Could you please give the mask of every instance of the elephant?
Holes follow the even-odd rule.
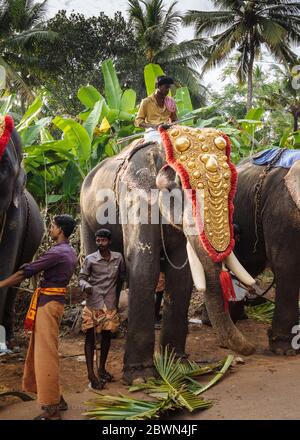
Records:
[[[238,262],[231,250],[234,244],[231,213],[232,203],[228,196],[236,189],[229,184],[235,172],[233,165],[228,165],[229,155],[229,141],[220,131],[213,129],[196,129],[179,126],[161,128],[160,132],[165,146],[167,137],[172,138],[179,158],[186,162],[186,168],[191,167],[197,179],[202,177],[212,185],[201,190],[202,182],[198,182],[200,197],[209,197],[210,192],[216,194],[216,199],[212,199],[212,204],[204,207],[206,218],[212,209],[217,212],[211,216],[211,225],[206,224],[208,237],[216,240],[222,249],[220,254],[211,249],[217,261],[213,261],[207,249],[211,247],[208,242],[200,242],[197,222],[191,213],[191,205],[185,201],[185,186],[187,178],[180,171],[183,165],[176,170],[167,161],[167,151],[161,144],[136,140],[117,155],[106,159],[99,164],[88,174],[83,183],[80,198],[83,242],[86,253],[92,253],[96,250],[94,232],[102,226],[111,230],[113,245],[112,249],[123,253],[128,271],[129,295],[128,328],[124,359],[124,381],[128,383],[144,380],[153,375],[153,354],[155,341],[154,318],[154,294],[159,276],[161,255],[165,254],[167,262],[165,270],[166,288],[160,340],[161,347],[172,347],[178,356],[185,357],[185,346],[188,329],[188,311],[193,285],[205,292],[208,313],[223,345],[242,353],[251,354],[255,348],[234,325],[226,308],[221,279],[221,272],[226,277],[227,271],[218,255],[224,256],[227,266],[246,284],[255,285],[255,281]],[[141,222],[141,213],[146,207],[146,214]],[[227,255],[223,251],[225,239]],[[189,161],[189,152],[193,157]],[[181,206],[177,214],[176,207]],[[219,225],[219,217],[223,223]]]
[[[300,273],[299,269],[300,249],[296,243],[300,244],[300,160],[296,160],[290,168],[273,167],[267,172],[267,165],[255,165],[251,157],[239,163],[237,168],[238,174],[238,186],[235,201],[234,222],[240,226],[240,239],[235,248],[235,252],[241,263],[253,276],[258,276],[267,266],[272,269],[276,286],[275,312],[273,318],[272,327],[268,332],[270,349],[277,354],[294,354],[299,351],[292,348],[291,342],[294,336],[292,332],[293,327],[299,324],[299,305]],[[261,183],[261,190],[256,186]]]
[[[25,190],[26,180],[26,175],[22,163],[22,149],[20,137],[14,127],[12,118],[8,115],[0,118],[0,279],[4,279],[13,273],[23,264],[31,261],[41,241],[44,230],[44,226],[38,206],[30,193]],[[14,328],[14,305],[17,289],[9,288],[11,289],[3,288],[0,291],[0,325],[3,325],[6,331],[6,337],[8,342],[13,338]]]

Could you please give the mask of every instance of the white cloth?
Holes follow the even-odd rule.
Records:
[[[144,137],[145,142],[155,142],[160,144],[161,146],[162,144],[162,140],[160,135],[158,131],[158,130],[151,128],[147,128],[145,132]]]
[[[244,299],[246,295],[247,290],[243,287],[242,286],[238,280],[233,278],[232,280],[235,293],[236,297],[235,301],[240,301]]]

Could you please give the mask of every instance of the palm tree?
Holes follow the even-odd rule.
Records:
[[[188,86],[193,96],[199,96],[199,90],[201,87],[200,80],[201,76],[199,72],[198,62],[203,59],[203,53],[207,44],[207,39],[203,38],[197,38],[190,41],[176,42],[181,22],[181,14],[175,9],[178,1],[173,1],[167,10],[164,0],[128,0],[129,6],[128,11],[131,23],[133,27],[137,41],[144,55],[145,62],[160,64],[163,69],[167,74],[171,75],[182,84]]]
[[[294,78],[293,69],[286,65],[279,66],[274,64],[272,67],[276,74],[277,82],[275,90],[269,90],[266,86],[266,92],[261,98],[262,102],[268,105],[271,110],[283,110],[291,115],[293,119],[293,131],[295,132],[299,130],[300,104],[300,93],[299,89],[295,88],[293,82]]]
[[[291,63],[296,62],[297,57],[291,48],[292,43],[300,43],[300,6],[299,1],[279,0],[262,0],[258,1],[238,0],[212,0],[213,5],[219,10],[208,11],[189,10],[184,16],[183,21],[185,25],[195,25],[196,37],[213,33],[212,42],[209,49],[208,58],[205,64],[204,69],[213,67],[224,61],[235,48],[239,51],[239,62],[237,71],[240,81],[248,80],[248,87],[247,106],[249,110],[252,106],[253,88],[253,69],[255,58],[264,46],[278,61]]]
[[[0,0],[0,66],[4,66],[7,76],[8,82],[17,86],[21,96],[30,100],[34,97],[32,92],[18,71],[20,67],[25,65],[29,66],[38,62],[31,55],[31,50],[34,42],[42,39],[53,40],[57,34],[42,29],[42,24],[45,19],[47,7],[47,0],[40,3],[36,3],[32,0]]]

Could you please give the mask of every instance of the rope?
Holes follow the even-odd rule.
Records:
[[[262,224],[261,210],[262,200],[262,189],[265,179],[271,170],[275,165],[282,155],[286,150],[286,148],[284,148],[279,150],[279,151],[271,161],[264,169],[262,173],[260,174],[259,179],[255,187],[255,234],[256,240],[254,246],[253,253],[257,253],[257,247],[259,242],[259,238],[263,235],[262,232],[263,229]]]

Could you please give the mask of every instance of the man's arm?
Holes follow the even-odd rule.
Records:
[[[81,291],[82,291],[88,294],[92,293],[92,287],[88,280],[90,276],[90,268],[88,258],[85,258],[84,262],[79,274],[79,284]]]
[[[156,124],[146,123],[145,121],[147,114],[147,105],[144,99],[142,101],[139,108],[138,113],[135,120],[135,126],[142,128],[153,128],[155,129],[159,126]]]
[[[0,281],[0,288],[3,288],[15,286],[21,283],[26,277],[24,276],[24,272],[23,270],[19,270],[9,277],[4,280]]]
[[[9,277],[4,280],[0,281],[0,288],[10,287],[15,286],[21,283],[24,279],[29,278],[38,273],[52,266],[57,263],[58,254],[51,249],[35,261],[31,263],[22,265],[19,270]]]
[[[36,274],[45,270],[57,264],[58,263],[59,253],[53,248],[51,248],[51,249],[38,258],[37,260],[28,264],[23,264],[20,268],[20,270],[23,270],[24,274],[24,278],[29,278]]]

